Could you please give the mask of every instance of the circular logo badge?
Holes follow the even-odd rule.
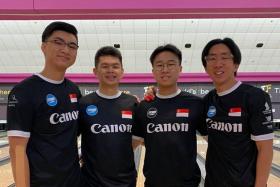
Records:
[[[89,105],[88,107],[87,105],[86,112],[89,116],[95,116],[98,112],[98,108],[94,105]]]
[[[57,101],[58,102],[56,97],[52,94],[47,94],[46,99],[47,104],[50,106],[52,106],[52,107],[57,105]]]
[[[148,118],[152,118],[156,117],[157,113],[157,109],[155,108],[150,108],[147,112],[147,116]]]
[[[216,115],[216,110],[215,106],[209,106],[209,108],[207,114],[208,117],[212,117]]]

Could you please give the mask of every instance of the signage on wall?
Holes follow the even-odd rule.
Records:
[[[213,85],[210,83],[196,83],[198,84],[190,83],[178,83],[179,87],[183,90],[188,92],[202,97],[208,93],[209,91],[213,89]],[[272,102],[275,102],[280,103],[280,83],[249,83],[252,85],[258,87],[262,89],[270,95],[271,97]],[[131,94],[136,95],[141,98],[142,98],[146,88],[149,85],[142,83],[140,84],[123,84],[120,86],[120,90],[130,92]],[[0,103],[7,103],[7,99],[10,92],[13,86],[14,85],[0,85]],[[80,84],[79,86],[83,96],[93,92],[98,89],[98,85],[96,84]]]
[[[256,86],[261,88],[262,89],[266,92],[270,94],[270,95],[273,100],[273,102],[280,102],[280,84],[264,84],[258,83]]]
[[[0,103],[7,103],[7,99],[10,92],[12,88],[12,86],[0,86]]]
[[[274,112],[274,118],[276,119],[280,119],[280,83],[248,83],[254,86],[258,87],[262,89],[270,95]],[[178,86],[183,90],[198,96],[202,97],[206,95],[209,91],[213,89],[213,85],[210,83],[179,83]],[[139,84],[138,83],[136,84],[121,84],[120,89],[122,91],[124,91],[133,95],[137,95],[142,100],[146,87],[152,84],[147,85],[143,83]],[[7,99],[10,92],[13,86],[14,85],[10,85],[4,84],[6,85],[0,85],[0,104],[6,105],[5,104],[7,103]],[[86,95],[91,93],[97,90],[99,86],[95,83],[96,84],[81,84],[79,85],[82,95]]]

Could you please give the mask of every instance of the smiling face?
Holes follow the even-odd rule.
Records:
[[[208,74],[212,80],[216,88],[221,88],[224,90],[228,89],[236,83],[235,76],[235,72],[237,72],[239,65],[234,63],[233,57],[229,48],[224,44],[218,44],[211,47],[207,56],[206,57],[206,65],[205,69]]]
[[[122,79],[123,73],[124,71],[121,63],[119,58],[113,56],[107,55],[109,56],[101,56],[99,57],[97,67],[94,68],[94,72],[97,77],[99,80],[99,84],[103,87],[117,87],[119,84],[121,77]]]
[[[78,45],[77,39],[76,39],[75,35],[72,34],[64,31],[56,31],[46,40],[48,41],[43,42],[41,46],[41,49],[45,57],[46,66],[51,69],[61,71],[66,71],[67,68],[74,64],[77,54],[77,48],[70,47],[75,44]],[[64,45],[64,44],[68,44],[69,45]]]
[[[180,73],[182,70],[178,57],[173,53],[168,51],[163,51],[156,56],[153,63],[153,69],[152,71],[155,79],[160,89],[161,88],[172,88],[177,85],[177,81]]]

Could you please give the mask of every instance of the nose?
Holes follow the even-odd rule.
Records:
[[[225,62],[224,61],[223,59],[219,58],[215,61],[215,67],[219,67],[223,66]]]
[[[162,72],[164,72],[168,71],[168,64],[164,64],[163,63]]]
[[[113,72],[114,68],[113,66],[108,66],[106,70],[108,71],[106,72]]]
[[[70,48],[66,45],[63,45],[62,47],[61,45],[61,49],[64,53],[65,52],[69,53],[70,52]]]

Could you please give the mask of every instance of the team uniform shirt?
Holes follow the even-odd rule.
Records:
[[[77,140],[78,118],[78,98],[82,96],[77,86],[66,78],[62,81],[53,81],[46,78],[39,74],[37,74],[26,79],[13,88],[8,97],[7,115],[8,131],[8,136],[13,136],[29,138],[26,151],[29,163],[30,173],[30,187],[78,187],[80,179],[80,170],[78,158]]]
[[[205,118],[203,118],[204,108],[202,99],[189,93],[178,90],[175,94],[168,96],[161,96],[157,94],[154,100],[150,102],[142,101],[139,106],[136,115],[136,126],[133,128],[134,138],[140,140],[144,140],[146,151],[143,172],[146,178],[145,185],[147,187],[194,187],[198,186],[201,178],[200,170],[196,161],[197,150],[196,137],[196,129],[203,135],[205,135],[207,130],[205,122]]]
[[[238,83],[228,90],[222,93],[217,94],[215,89],[207,94],[204,99],[207,107],[207,116],[206,120],[208,128],[208,148],[206,160],[206,176],[205,187],[253,187],[255,182],[256,170],[257,149],[255,141],[273,139],[272,120],[273,120],[270,96],[265,92],[258,88],[238,82]]]
[[[132,127],[134,124],[134,116],[137,105],[137,100],[135,97],[119,92],[117,95],[109,97],[104,95],[98,91],[97,91],[84,97],[80,100],[80,124],[82,136],[82,158],[84,163],[82,167],[82,172],[86,187],[136,187],[136,178],[137,174],[134,162],[134,153],[132,147]]]

